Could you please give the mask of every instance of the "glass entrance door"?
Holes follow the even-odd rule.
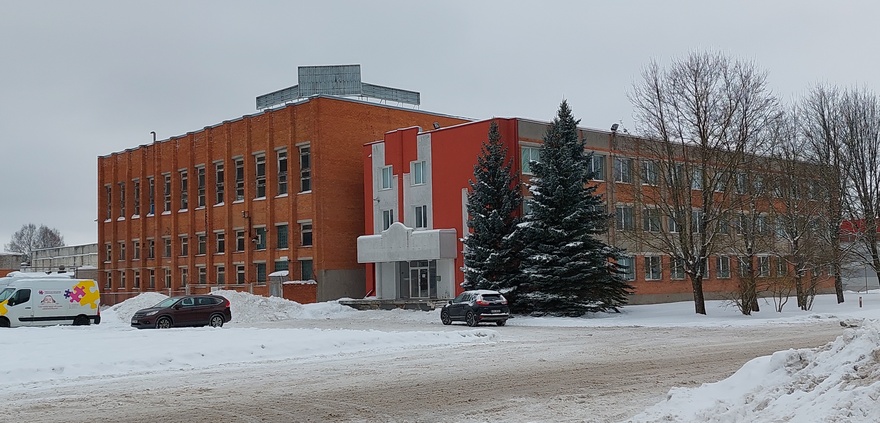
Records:
[[[429,285],[429,269],[427,261],[415,261],[410,263],[409,275],[410,277],[410,298],[430,298]]]

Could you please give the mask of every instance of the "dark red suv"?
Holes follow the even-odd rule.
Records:
[[[149,308],[138,310],[131,319],[131,326],[138,328],[166,328],[188,326],[205,326],[220,327],[231,320],[230,302],[224,297],[216,295],[188,295],[182,296],[170,297]]]

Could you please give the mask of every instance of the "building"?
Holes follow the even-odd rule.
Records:
[[[25,258],[24,254],[14,253],[0,253],[0,277],[3,277],[14,271],[19,271]]]
[[[56,247],[32,250],[30,265],[24,270],[34,272],[67,272],[74,273],[77,278],[95,279],[97,277],[98,261],[98,243]]]
[[[365,145],[363,150],[364,172],[365,235],[358,239],[358,261],[366,265],[367,292],[381,300],[419,299],[424,300],[451,298],[462,291],[463,237],[468,233],[466,205],[470,182],[474,177],[474,166],[488,135],[490,120],[428,130],[410,127],[388,132],[382,140]],[[614,132],[579,128],[579,136],[585,140],[587,150],[593,153],[591,165],[596,174],[597,193],[604,196],[609,211],[615,215],[604,241],[627,250],[629,255],[621,260],[628,270],[626,277],[636,289],[630,303],[650,303],[689,300],[693,299],[691,282],[671,258],[649,248],[630,235],[639,232],[677,231],[660,220],[646,219],[638,192],[658,185],[647,180],[645,170],[653,160],[638,147],[649,141],[620,136]],[[530,177],[529,162],[538,159],[539,148],[549,124],[517,118],[496,118],[499,132],[513,162],[513,170],[524,182]],[[740,277],[735,270],[745,271],[733,255],[712,256],[705,265],[709,276],[703,280],[706,299],[718,299],[733,291]],[[785,275],[787,264],[769,247],[754,260],[761,279]],[[833,288],[833,279],[826,274],[821,281],[821,289],[827,291]],[[737,237],[731,231],[729,238]]]
[[[245,290],[262,295],[290,296],[302,301],[303,292],[287,295],[288,289],[311,290],[312,301],[364,296],[364,267],[357,262],[356,238],[363,233],[364,223],[362,146],[366,141],[380,139],[386,131],[405,126],[447,126],[462,123],[466,119],[356,99],[310,93],[308,98],[299,98],[304,89],[301,69],[300,86],[292,96],[281,91],[270,95],[288,103],[280,105],[258,99],[258,104],[267,110],[98,158],[99,278],[108,305],[145,291],[159,291],[164,293],[205,292],[219,288]],[[269,273],[287,271],[291,281],[316,280],[316,284],[283,285],[269,282]]]

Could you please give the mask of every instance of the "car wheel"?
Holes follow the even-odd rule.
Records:
[[[444,310],[445,311],[441,311],[440,317],[442,324],[446,325],[450,325],[452,322],[448,312]]]
[[[78,315],[73,321],[73,325],[78,326],[90,325],[90,321],[88,317],[83,315]]]
[[[156,327],[160,329],[164,329],[171,328],[172,326],[172,322],[170,318],[168,317],[162,317],[157,320]]]
[[[10,327],[10,321],[5,317],[0,317],[0,327],[2,327],[6,328]]]
[[[472,311],[468,311],[465,318],[466,322],[467,325],[472,327],[477,326],[478,323],[475,315]]]
[[[496,325],[499,326],[505,326],[506,324],[506,320],[498,320],[500,321],[496,321]]]
[[[216,314],[211,316],[209,324],[212,327],[221,327],[223,326],[224,320],[222,316]]]

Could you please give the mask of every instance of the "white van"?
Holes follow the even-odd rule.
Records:
[[[23,278],[12,281],[0,292],[0,327],[68,325],[85,325],[100,323],[100,294],[97,282],[91,279],[49,278]]]

